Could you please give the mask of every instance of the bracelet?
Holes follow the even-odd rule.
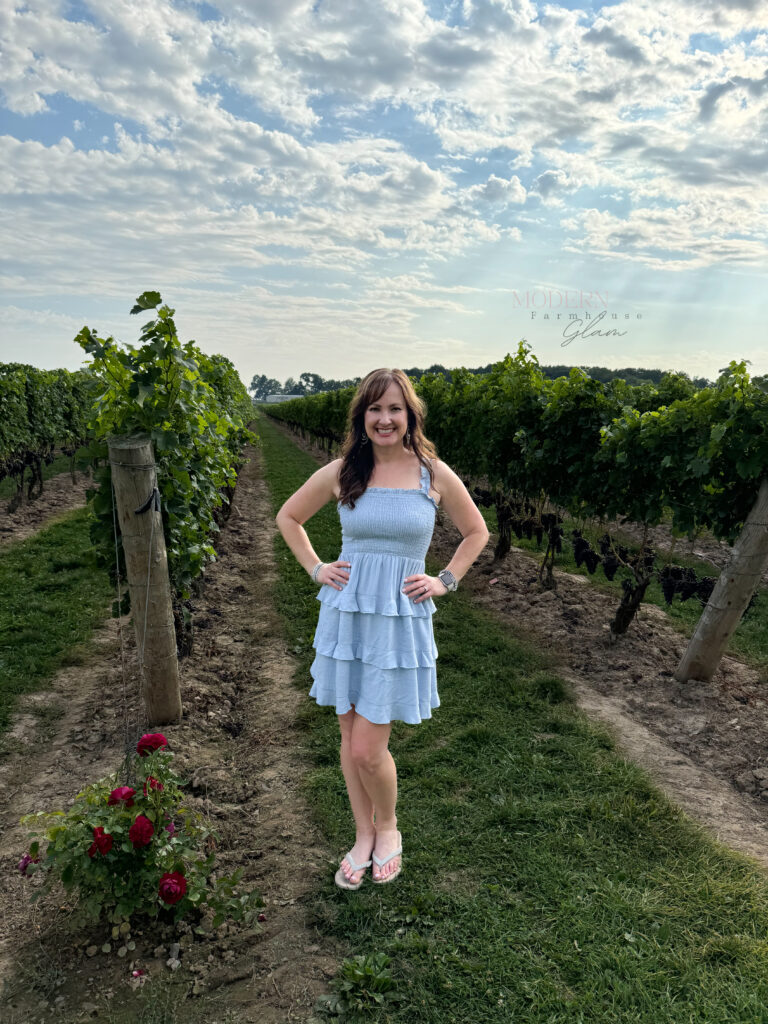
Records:
[[[313,569],[310,574],[313,581],[317,584],[317,576],[320,569],[327,563],[318,562]]]

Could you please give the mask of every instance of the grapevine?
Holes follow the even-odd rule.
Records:
[[[94,469],[95,488],[86,492],[95,515],[90,534],[101,563],[115,571],[112,494],[107,439],[110,435],[149,435],[154,443],[158,482],[162,500],[162,514],[179,648],[184,653],[191,649],[191,620],[188,602],[193,586],[199,587],[207,563],[215,559],[213,536],[219,531],[223,516],[222,505],[230,507],[243,444],[259,440],[246,427],[253,406],[231,362],[221,356],[206,356],[192,341],[180,344],[173,319],[174,310],[162,304],[159,292],[143,292],[130,313],[157,309],[157,316],[142,327],[139,345],[122,350],[112,337],[102,338],[85,326],[74,339],[92,358],[89,369],[98,378],[102,389],[88,422],[95,439],[88,453],[88,462]],[[122,541],[117,537],[121,576],[125,574]]]

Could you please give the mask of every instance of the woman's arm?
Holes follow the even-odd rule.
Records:
[[[286,543],[298,561],[308,573],[321,561],[313,549],[307,534],[302,525],[326,504],[335,497],[334,488],[336,484],[341,459],[337,459],[318,470],[292,495],[284,502],[275,518],[278,527]]]
[[[436,459],[433,464],[435,480],[435,489],[441,494],[441,505],[464,538],[446,567],[458,581],[464,576],[486,545],[490,537],[484,518],[461,480],[447,464]]]

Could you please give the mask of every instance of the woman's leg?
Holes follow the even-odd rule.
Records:
[[[352,758],[352,737],[356,719],[360,717],[353,706],[351,710],[343,715],[338,715],[341,736],[340,753],[341,765],[356,826],[356,842],[350,853],[356,865],[370,860],[375,840],[374,807],[370,797],[361,780],[359,771]],[[346,857],[340,862],[343,875],[354,884],[358,882],[362,876],[362,871],[353,872]]]
[[[360,715],[356,714],[351,731],[351,762],[357,768],[360,780],[375,811],[376,854],[381,860],[397,849],[398,843],[395,809],[397,797],[397,782],[396,767],[388,746],[392,723],[382,724],[372,723]],[[399,866],[400,856],[394,858],[381,869],[373,862],[372,871],[375,878],[385,877]]]

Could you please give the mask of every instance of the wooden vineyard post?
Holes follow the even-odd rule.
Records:
[[[757,499],[734,546],[730,561],[722,572],[698,623],[687,649],[674,675],[675,679],[682,682],[692,679],[709,681],[717,668],[728,642],[759,583],[768,560],[768,478],[762,478]]]
[[[142,684],[142,695],[150,724],[161,725],[180,721],[182,714],[175,631],[166,552],[152,443],[147,435],[108,437],[109,455],[119,524],[124,550],[133,621],[136,635]]]

